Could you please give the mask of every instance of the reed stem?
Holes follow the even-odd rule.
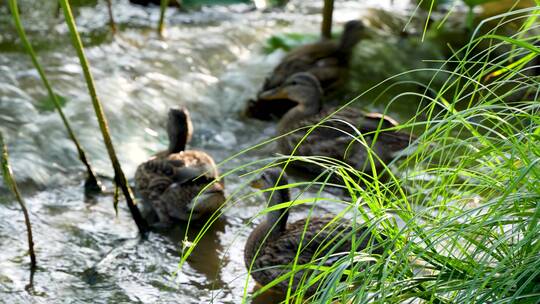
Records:
[[[29,251],[31,263],[31,271],[33,272],[35,269],[37,264],[35,255],[33,237],[30,219],[28,211],[25,203],[19,190],[12,172],[9,162],[7,146],[4,142],[3,136],[0,131],[0,146],[2,146],[1,164],[4,180],[6,184],[15,197],[19,204],[22,210],[24,215],[28,241]]]
[[[158,26],[158,35],[161,37],[163,37],[164,29],[164,25],[165,13],[167,8],[169,4],[169,0],[161,0],[160,3],[160,16]]]
[[[115,34],[117,31],[116,25],[112,8],[112,0],[106,0],[108,12],[109,18],[109,25],[112,33]]]
[[[17,0],[8,0],[9,7],[14,20],[15,26],[24,47],[31,58],[32,62],[38,73],[48,93],[49,97],[52,101],[67,131],[69,137],[74,144],[77,150],[79,158],[86,168],[87,174],[87,179],[85,183],[85,193],[90,194],[102,192],[103,188],[92,168],[86,156],[86,154],[75,135],[68,120],[63,111],[57,96],[54,92],[50,83],[41,65],[38,60],[35,52],[27,37],[23,26],[20,17]]]
[[[106,147],[114,170],[114,176],[115,182],[121,189],[124,195],[133,219],[142,235],[148,233],[148,226],[136,205],[131,188],[130,188],[124,173],[119,162],[112,142],[106,117],[101,104],[98,98],[94,82],[88,61],[85,55],[83,45],[80,38],[68,0],[59,0],[63,10],[66,22],[70,32],[73,44],[79,58],[80,62],[87,85],[93,106],[103,138]]]
[[[321,34],[322,38],[329,39],[331,38],[332,22],[334,4],[334,0],[324,0],[323,14],[323,18],[321,30]]]

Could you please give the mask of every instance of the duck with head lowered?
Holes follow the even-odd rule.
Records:
[[[354,48],[359,41],[370,36],[370,32],[360,20],[353,20],[346,23],[342,34],[340,40],[328,40],[328,39],[298,47],[290,51],[267,79],[263,86],[261,93],[280,86],[292,75],[301,72],[309,72],[317,78],[325,92],[337,87],[344,82],[347,74],[351,55]],[[267,120],[275,116],[280,117],[287,108],[284,102],[276,105],[271,104],[267,104],[267,100],[258,98],[257,100],[250,100],[246,110],[246,114],[251,117]]]
[[[281,277],[283,279],[272,288],[276,291],[285,293],[290,286],[294,293],[303,277],[308,277],[305,270],[297,271],[294,275],[292,286],[289,285],[289,277],[283,278],[282,276],[289,272],[294,263],[301,269],[308,264],[315,266],[330,266],[343,257],[349,255],[350,251],[381,254],[382,250],[369,231],[360,223],[353,228],[350,221],[330,216],[305,218],[288,224],[289,209],[285,207],[268,213],[265,218],[251,233],[246,242],[244,253],[244,259],[246,267],[255,281],[264,286]],[[268,207],[290,202],[287,175],[279,168],[274,168],[264,170],[259,179],[252,183],[253,187],[267,190],[265,193],[268,200]],[[316,291],[318,286],[314,284],[308,288],[307,293],[312,294]],[[272,191],[268,189],[279,188]]]
[[[277,127],[278,135],[283,135],[278,140],[278,150],[285,155],[306,156],[319,156],[331,158],[345,163],[366,174],[373,174],[371,159],[377,172],[380,172],[384,165],[392,161],[396,153],[408,147],[414,136],[408,133],[394,130],[387,130],[397,126],[397,122],[388,116],[377,113],[365,113],[351,107],[333,114],[338,109],[334,108],[322,110],[322,89],[317,78],[310,73],[298,73],[291,76],[280,86],[262,93],[260,98],[279,102],[283,100],[294,101],[295,106],[288,110],[281,119]],[[295,161],[290,164],[314,174],[322,173],[323,168],[312,163]],[[332,114],[332,116],[316,128],[306,137],[309,128],[319,123]],[[373,157],[369,156],[371,151]]]
[[[180,109],[170,109],[168,116],[167,129],[169,140],[169,145],[168,149],[157,154],[142,164],[138,166],[135,175],[136,188],[142,197],[145,204],[148,208],[154,211],[158,218],[160,224],[165,225],[171,224],[175,220],[197,220],[218,210],[225,200],[223,182],[218,182],[219,176],[217,168],[212,157],[203,151],[185,149],[192,136],[192,124],[189,113],[185,107]]]

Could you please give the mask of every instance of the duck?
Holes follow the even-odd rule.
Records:
[[[178,109],[174,108],[170,109],[168,114],[167,131],[169,142],[168,149],[158,153],[137,167],[135,175],[135,185],[138,192],[141,196],[146,209],[151,210],[150,214],[157,215],[157,224],[161,226],[168,226],[177,221],[199,220],[215,212],[225,202],[224,183],[219,180],[219,173],[212,157],[203,151],[195,150],[186,150],[186,145],[190,142],[192,135],[192,124],[189,111],[183,107]],[[149,214],[148,219],[152,222]]]
[[[287,273],[293,263],[300,267],[308,264],[330,266],[349,254],[353,248],[355,252],[363,251],[367,253],[382,254],[382,249],[365,226],[360,224],[353,228],[351,222],[330,215],[319,217],[311,216],[288,224],[289,208],[281,208],[269,212],[263,221],[252,230],[245,244],[244,253],[244,259],[245,265],[252,277],[258,284],[265,286]],[[259,178],[252,182],[251,186],[260,189],[267,189],[266,195],[269,208],[283,203],[291,202],[287,174],[278,167],[272,167],[263,171]],[[285,293],[290,286],[294,292],[303,278],[308,278],[309,274],[302,270],[295,273],[291,287],[289,283],[289,277],[281,281],[271,288],[278,293]],[[316,292],[318,286],[316,284],[308,287],[307,294],[312,294]],[[355,247],[353,247],[353,234],[355,238]],[[275,188],[273,192],[267,190]]]
[[[363,22],[359,20],[351,20],[346,23],[342,34],[340,40],[333,40],[327,39],[314,43],[301,46],[290,51],[281,62],[266,79],[262,88],[261,92],[263,92],[282,85],[288,77],[299,72],[310,72],[318,79],[325,92],[329,91],[340,86],[346,77],[350,59],[353,50],[357,43],[364,38],[369,37],[369,32]],[[275,117],[279,118],[290,108],[287,103],[283,102],[276,104],[267,104],[265,99],[256,98],[249,100],[245,112],[248,117],[264,120],[270,120]]]
[[[265,81],[263,87],[263,91],[280,86],[290,76],[299,72],[310,72],[318,79],[324,89],[326,90],[340,83],[348,67],[352,52],[357,43],[367,35],[366,25],[360,20],[351,20],[346,23],[340,39],[336,40],[325,39],[318,42],[301,46],[290,51],[272,73]]]
[[[384,169],[384,165],[392,161],[397,153],[408,147],[415,136],[406,132],[387,130],[398,126],[398,122],[389,116],[378,113],[367,113],[351,107],[340,111],[336,108],[323,109],[321,101],[322,97],[322,88],[317,78],[310,73],[304,72],[291,75],[280,87],[264,92],[260,97],[267,100],[292,100],[297,104],[283,115],[277,126],[279,152],[285,155],[306,156],[317,156],[328,157],[345,163],[359,171],[371,175]],[[324,171],[324,167],[311,163],[295,161],[289,164],[310,173],[319,174]],[[304,138],[309,128],[331,115],[333,116],[311,132],[308,137]],[[368,150],[363,143],[364,140],[374,154],[373,158],[376,171],[373,173]],[[301,145],[296,147],[301,140]]]

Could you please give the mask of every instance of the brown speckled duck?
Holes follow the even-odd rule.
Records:
[[[396,126],[397,122],[390,117],[377,113],[365,113],[350,107],[335,114],[323,124],[315,129],[293,153],[297,156],[318,156],[329,157],[346,163],[360,171],[370,174],[372,170],[369,159],[368,150],[360,138],[360,134],[361,134],[366,143],[378,157],[380,161],[375,157],[375,167],[379,173],[384,165],[393,160],[395,154],[408,146],[413,136],[405,132],[391,131],[383,131],[375,134],[378,129],[382,130]],[[260,98],[271,99],[286,99],[295,101],[296,105],[283,116],[278,125],[278,134],[282,135],[298,129],[302,129],[283,137],[278,140],[279,151],[286,155],[290,155],[298,143],[302,140],[309,128],[335,112],[336,108],[322,110],[321,100],[322,90],[316,77],[308,73],[297,73],[291,77],[279,87],[262,93]],[[295,162],[290,164],[316,174],[321,172],[323,168],[319,166],[305,162]],[[354,137],[360,139],[354,141]]]
[[[192,132],[192,124],[187,109],[170,109],[168,116],[167,131],[169,139],[169,145],[168,149],[157,154],[137,168],[135,175],[136,187],[147,207],[156,212],[160,224],[169,224],[176,220],[196,220],[217,210],[225,200],[224,191],[224,186],[222,182],[215,182],[219,177],[217,168],[211,156],[204,152],[195,150],[186,150],[186,144],[190,141]],[[205,191],[198,196],[199,192],[210,183],[212,183]]]
[[[307,264],[329,266],[350,253],[353,245],[352,238],[354,233],[356,244],[355,251],[362,251],[381,254],[381,250],[371,238],[371,234],[359,224],[354,231],[349,221],[343,220],[337,220],[330,216],[324,217],[312,217],[296,221],[292,223],[287,223],[289,212],[288,208],[282,208],[268,213],[263,221],[251,232],[245,245],[244,258],[246,267],[255,281],[264,286],[285,274],[289,271],[297,256],[296,265],[301,266]],[[256,188],[269,188],[286,186],[288,183],[286,174],[278,168],[270,168],[263,172],[260,179],[251,184]],[[288,188],[276,189],[273,193],[269,191],[265,193],[269,202],[269,207],[291,201]],[[286,292],[289,285],[289,278],[286,278],[273,287],[275,291]],[[305,273],[304,271],[299,271],[294,276],[292,289],[293,293]],[[309,294],[315,293],[318,285],[312,285],[308,290]],[[331,253],[331,257],[323,261],[323,257]],[[375,246],[368,246],[375,243]]]
[[[263,85],[262,92],[272,89],[281,85],[292,75],[301,72],[308,72],[314,75],[319,81],[325,92],[342,84],[348,70],[349,62],[354,46],[362,39],[368,35],[366,28],[362,22],[358,20],[353,20],[346,23],[341,39],[337,40],[324,40],[314,43],[301,46],[290,51],[267,79]],[[246,111],[246,115],[250,117],[266,120],[272,119],[274,117],[280,117],[292,106],[284,101],[277,103],[268,103],[268,100],[258,99],[249,101]]]
[[[263,87],[264,91],[280,86],[288,77],[299,72],[309,72],[317,78],[325,90],[339,83],[347,69],[353,48],[365,35],[366,29],[363,23],[358,20],[353,20],[346,23],[342,36],[338,41],[334,40],[323,40],[319,42],[298,47],[289,52],[279,65],[274,70],[271,76],[267,78]]]

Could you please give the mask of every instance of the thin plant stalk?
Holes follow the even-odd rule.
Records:
[[[113,12],[112,7],[112,0],[106,0],[108,12],[109,18],[109,25],[112,33],[115,34],[117,30]]]
[[[126,177],[117,158],[110,134],[108,125],[102,105],[98,98],[93,77],[90,71],[90,67],[84,51],[82,42],[78,32],[70,6],[67,0],[59,0],[71,35],[72,42],[79,58],[81,66],[88,88],[94,110],[96,115],[106,148],[113,166],[114,172],[114,178],[116,185],[120,187],[125,198],[133,219],[142,235],[148,233],[148,226],[136,205],[133,194]]]
[[[23,26],[20,17],[17,0],[9,0],[8,3],[14,20],[15,26],[24,47],[31,58],[32,62],[38,73],[48,93],[49,97],[52,101],[67,131],[69,137],[74,144],[77,150],[79,158],[86,168],[87,174],[87,179],[85,183],[85,189],[86,193],[94,193],[101,192],[103,188],[92,168],[86,156],[86,154],[77,138],[66,116],[63,111],[57,96],[54,92],[50,83],[41,65],[38,60],[35,52],[27,37]]]
[[[323,13],[323,18],[322,22],[321,33],[322,38],[327,39],[331,39],[332,21],[334,5],[334,0],[324,0],[324,5],[322,15]]]
[[[28,211],[25,203],[19,190],[12,172],[9,162],[7,146],[4,142],[2,133],[0,131],[0,146],[2,146],[1,164],[2,170],[3,175],[5,183],[13,194],[18,202],[22,210],[24,215],[28,241],[30,259],[31,261],[31,271],[35,270],[37,265],[35,252],[34,247],[33,237],[30,219]]]
[[[160,16],[158,24],[158,33],[160,37],[163,37],[164,31],[164,25],[165,13],[167,8],[169,4],[169,0],[161,0],[160,3]]]

